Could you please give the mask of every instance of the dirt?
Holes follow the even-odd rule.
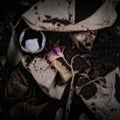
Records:
[[[65,46],[65,50],[64,52],[66,60],[70,63],[73,56],[78,55],[74,60],[73,64],[73,68],[74,70],[78,70],[79,72],[75,77],[75,79],[74,84],[77,85],[82,84],[90,80],[85,79],[83,83],[78,82],[79,77],[81,73],[87,73],[90,79],[92,80],[98,78],[99,76],[103,77],[104,76],[108,73],[110,72],[118,66],[120,66],[120,16],[118,16],[118,17],[115,23],[112,27],[100,30],[97,31],[97,37],[95,40],[94,45],[91,51],[90,51],[86,49],[81,45],[79,49],[73,44],[69,35],[69,33],[65,33],[45,32],[45,33],[47,37],[47,42],[46,47],[44,51],[38,56],[42,56],[49,51],[53,49],[54,45],[58,44],[61,45]],[[26,71],[21,62],[19,63],[17,67],[10,71],[18,71],[24,75],[24,79],[26,79],[27,84],[28,85],[24,84],[27,89],[27,91],[25,91],[24,95],[19,96],[16,91],[14,91],[15,93],[11,95],[7,94],[7,98],[5,92],[6,87],[5,85],[7,81],[3,81],[3,76],[5,77],[3,70],[3,67],[2,63],[0,61],[0,119],[3,120],[19,120],[17,119],[27,120],[32,118],[34,120],[42,119],[47,120],[54,120],[57,109],[62,106],[65,111],[65,107],[67,98],[69,92],[70,82],[68,82],[68,84],[63,95],[62,100],[58,100],[51,98],[45,94],[37,84],[31,75]],[[0,58],[2,61],[2,56],[6,56],[9,40],[10,42],[11,31],[10,22],[16,23],[16,21],[20,16],[23,13],[31,6],[24,6],[17,4],[20,2],[12,2],[15,3],[10,6],[6,6],[6,8],[0,5]],[[17,118],[13,114],[11,117],[10,113],[10,109],[16,105],[22,102],[26,102],[26,101],[30,104],[36,106],[41,104],[47,102],[49,103],[42,112],[37,115],[36,115],[34,111],[32,114],[27,110],[23,108],[23,109],[17,109],[18,112],[24,109],[25,111],[25,113],[18,114]],[[82,112],[86,113],[88,117],[92,119],[93,115],[92,114],[85,105],[82,100],[78,96],[74,94],[71,109],[70,116],[70,120],[77,120],[79,116]],[[83,89],[82,89],[81,93],[87,99],[93,95],[95,94],[96,88],[93,83]],[[28,64],[35,57],[32,55],[30,55],[28,60]],[[116,9],[118,14],[119,15],[120,15],[120,4],[119,4]],[[30,3],[32,5],[34,2],[31,0]],[[23,84],[24,81],[18,81]],[[60,41],[58,41],[58,38],[60,38]],[[28,117],[24,117],[25,114]],[[66,64],[62,61],[64,65]],[[6,78],[8,78],[7,75]],[[18,80],[17,77],[16,80]]]

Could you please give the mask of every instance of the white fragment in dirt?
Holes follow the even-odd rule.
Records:
[[[52,69],[49,63],[44,59],[39,58],[35,58],[29,66],[30,71],[33,76],[38,84],[47,88],[48,89],[51,87],[54,81],[56,74],[57,73],[55,69]]]
[[[117,13],[115,7],[116,7],[111,0],[105,0],[101,6],[90,16],[83,20],[76,23],[75,22],[75,1],[71,0],[71,4],[69,4],[69,2],[57,0],[56,1],[52,0],[46,0],[43,2],[44,1],[40,1],[34,5],[27,11],[22,15],[22,16],[25,21],[31,28],[35,30],[50,31],[70,32],[71,31],[84,31],[93,30],[97,30],[112,26],[116,20],[117,16]],[[62,21],[60,20],[64,20],[68,21],[69,24],[63,24],[57,21]],[[53,25],[52,20],[56,20],[54,19],[57,18],[56,23],[58,23],[59,24],[54,24]],[[57,7],[57,11],[56,9]],[[35,14],[36,13],[38,14]]]
[[[104,87],[102,83],[102,87],[101,84],[95,83],[97,88],[97,93],[92,97],[87,100],[81,95],[81,97],[84,102],[89,109],[95,114],[100,114],[102,118],[102,120],[120,120],[120,104],[118,99],[117,101],[116,95],[115,95],[117,90],[117,92],[119,92],[116,88],[116,82],[117,82],[119,82],[119,79],[116,81],[116,74],[120,79],[120,71],[118,67],[116,69],[109,73],[103,78],[105,78]],[[95,111],[91,109],[94,107],[96,109]],[[92,107],[92,102],[95,105],[93,106]]]
[[[59,73],[64,83],[65,82],[66,83],[72,76],[71,70],[70,72],[59,60],[54,60],[51,62],[52,64],[56,69]]]
[[[38,39],[36,38],[32,39],[30,39],[26,40],[25,45],[26,48],[32,52],[36,52],[39,48],[39,46]]]
[[[50,67],[52,67],[51,64],[48,63],[47,60],[41,58],[35,57],[37,58],[34,58],[32,62],[28,65],[30,66],[26,66],[26,62],[25,58],[21,60],[23,61],[22,62],[24,66],[32,75],[38,84],[45,93],[49,96],[53,98],[58,99],[60,100],[64,92],[66,85],[62,85],[60,86],[55,83],[55,78],[57,73],[56,69],[52,68]]]
[[[82,44],[86,49],[91,50],[93,46],[96,36],[94,33],[96,32],[78,32],[71,35],[73,41],[78,48],[79,48],[79,44]]]
[[[67,23],[67,21],[71,23],[74,23],[75,17],[75,10],[74,12],[75,2],[72,0],[70,3],[70,5],[68,1],[64,0],[65,1],[55,0],[46,0],[43,2],[44,1],[40,1],[31,7],[28,11],[23,14],[23,17],[26,19],[27,18],[29,22],[30,22],[37,25],[39,22],[44,21],[48,21],[54,19],[52,20],[56,19],[60,20],[59,21],[58,23],[62,23],[60,21],[65,20]],[[37,18],[39,17],[40,19]],[[36,13],[38,14],[35,14]]]

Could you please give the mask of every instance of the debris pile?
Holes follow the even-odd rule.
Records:
[[[83,20],[76,20],[78,12],[74,13],[77,7],[74,1],[64,1],[63,5],[59,0],[50,2],[49,0],[41,0],[33,5],[34,4],[30,2],[22,0],[16,4],[16,8],[11,8],[9,15],[3,8],[3,19],[6,19],[6,22],[1,20],[0,29],[0,119],[5,120],[27,120],[32,118],[34,120],[106,120],[120,120],[120,114],[120,64],[120,15],[120,4],[116,1],[112,1],[106,0],[99,3],[96,10]],[[21,7],[21,6],[25,8],[24,12],[21,10],[19,17],[15,9]],[[57,7],[58,11],[54,11],[55,7]],[[52,5],[54,5],[54,9],[52,9]],[[75,1],[79,4],[78,0]]]

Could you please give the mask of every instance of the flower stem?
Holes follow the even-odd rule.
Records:
[[[68,63],[69,62],[64,61],[69,64],[70,69],[71,67],[72,77],[70,87],[70,89],[67,101],[65,113],[65,120],[68,120],[69,118],[70,108],[71,110],[72,99],[74,92],[74,84],[73,86],[74,82],[75,73],[73,68],[73,64],[75,57],[79,56],[77,55],[75,55],[71,60],[71,64]],[[66,60],[66,59],[65,58],[65,60]]]

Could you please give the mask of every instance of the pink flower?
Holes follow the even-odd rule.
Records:
[[[55,51],[50,51],[47,55],[47,60],[52,61],[61,57],[64,57],[64,53],[63,55],[61,48],[62,50],[62,47],[58,46],[53,49]]]
[[[54,48],[55,51],[58,56],[63,57],[64,57],[63,53],[61,49],[63,49],[59,46],[58,46]]]
[[[57,54],[53,51],[50,51],[47,55],[47,60],[52,61],[60,57],[61,56],[55,55]]]

